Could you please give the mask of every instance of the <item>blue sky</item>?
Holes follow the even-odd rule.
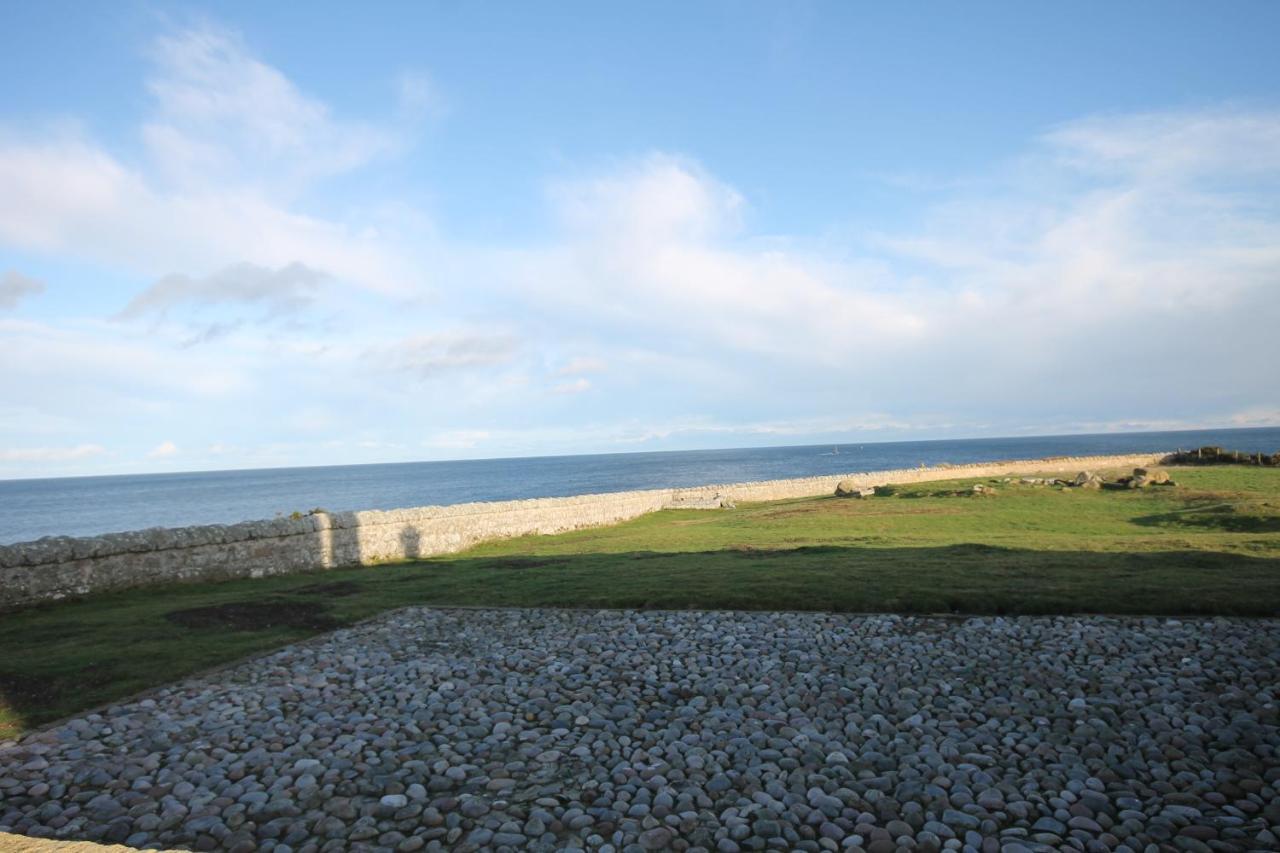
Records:
[[[1280,306],[1280,5],[1160,4],[381,4],[10,4],[0,34],[0,477],[939,437],[1279,423]]]

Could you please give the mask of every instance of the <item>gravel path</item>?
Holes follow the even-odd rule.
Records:
[[[1280,850],[1280,621],[1074,618],[946,619],[762,613],[432,610],[410,609],[82,718],[0,750],[0,832],[204,850],[273,851],[533,848],[663,849],[956,850]]]

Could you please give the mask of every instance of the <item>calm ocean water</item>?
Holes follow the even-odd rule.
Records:
[[[1280,428],[974,439],[638,453],[445,462],[430,462],[0,481],[0,543],[24,541],[48,535],[89,535],[150,527],[239,522],[321,507],[332,511],[391,508],[736,482],[913,467],[920,464],[957,463],[1063,455],[1089,455],[1168,450],[1214,444],[1249,452],[1280,450]]]

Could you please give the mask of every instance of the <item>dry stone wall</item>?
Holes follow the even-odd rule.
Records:
[[[531,534],[551,534],[616,523],[671,506],[718,506],[720,501],[742,502],[786,499],[831,494],[842,479],[858,485],[903,484],[969,477],[990,477],[1044,470],[1069,471],[1154,465],[1164,454],[1137,455],[1043,459],[864,473],[722,485],[378,511],[329,513],[236,524],[152,529],[84,538],[48,537],[31,542],[0,546],[0,609],[11,609],[53,600],[160,583],[271,576],[457,552],[484,541]]]
[[[674,500],[693,502],[719,495],[737,502],[781,500],[832,494],[840,481],[849,481],[854,487],[867,487],[879,485],[902,485],[914,483],[966,478],[1003,476],[1044,472],[1068,472],[1074,474],[1083,469],[1100,470],[1151,466],[1159,463],[1167,454],[1163,453],[1080,457],[1055,457],[1033,460],[1020,460],[820,476],[816,477],[774,480],[671,490]]]

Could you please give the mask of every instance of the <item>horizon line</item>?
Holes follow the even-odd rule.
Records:
[[[628,455],[698,453],[815,447],[858,445],[916,444],[989,440],[1022,440],[1126,435],[1131,436],[1207,432],[1237,432],[1280,429],[1280,425],[1220,427],[1206,426],[1174,429],[1121,429],[1098,432],[1039,433],[1016,435],[970,435],[966,436],[911,439],[885,439],[812,442],[797,444],[770,444],[659,450],[649,449],[621,450],[589,453],[504,455],[451,459],[411,459],[395,461],[339,463],[311,465],[287,465],[252,467],[200,468],[172,471],[142,471],[99,474],[68,474],[39,477],[9,477],[0,475],[0,483],[32,482],[75,479],[99,479],[121,477],[168,477],[201,474],[256,472],[428,464],[453,464],[478,462],[581,458]]]

